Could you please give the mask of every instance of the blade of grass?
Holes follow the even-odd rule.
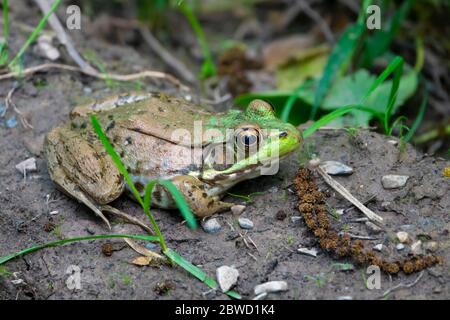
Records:
[[[281,116],[281,120],[285,122],[288,122],[289,116],[292,109],[298,97],[304,90],[308,83],[309,82],[305,81],[293,91],[289,98],[286,102],[283,108]]]
[[[206,273],[185,259],[175,251],[171,249],[167,249],[164,253],[173,261],[181,267],[200,280],[211,288],[217,290],[218,286],[217,282],[213,279],[208,277]],[[233,291],[227,291],[226,294],[236,299],[241,299],[241,296],[237,293]]]
[[[317,113],[318,109],[322,103],[331,85],[339,71],[350,61],[357,47],[361,36],[365,30],[365,19],[367,8],[371,3],[371,0],[364,0],[359,16],[358,21],[346,29],[333,49],[325,66],[322,76],[319,81],[315,94],[314,101],[311,111],[310,120],[314,119]]]
[[[53,14],[56,9],[57,9],[61,2],[61,0],[55,0],[55,1],[51,7],[50,11],[41,19],[38,25],[33,31],[19,51],[13,59],[9,64],[7,67],[12,68],[16,65],[18,60],[19,60],[30,45],[36,38],[46,23],[51,14]]]
[[[403,61],[402,57],[398,56],[396,56],[379,76],[372,84],[370,88],[360,103],[364,104],[366,101],[371,95],[378,87],[381,83],[385,81],[392,73],[397,71],[400,66],[403,62]]]
[[[8,57],[8,53],[9,25],[9,9],[8,0],[3,0],[4,21],[4,25],[3,36],[4,42],[0,44],[0,66],[1,66],[7,63]]]
[[[182,0],[178,2],[178,8],[184,15],[187,19],[195,33],[203,54],[204,60],[201,70],[200,74],[200,78],[203,79],[216,75],[217,71],[214,63],[212,57],[204,32],[198,20],[194,14],[189,4]]]
[[[189,207],[186,202],[184,198],[180,192],[173,183],[169,180],[159,180],[158,183],[163,186],[170,192],[174,199],[179,209],[187,223],[189,227],[193,229],[197,227],[197,222]]]
[[[0,258],[0,265],[20,256],[28,254],[42,249],[63,245],[68,243],[77,242],[88,240],[104,239],[117,238],[128,238],[138,240],[150,241],[154,242],[158,242],[159,238],[155,236],[138,235],[118,234],[107,234],[105,235],[101,235],[87,236],[77,237],[59,240],[50,242],[43,244],[35,245],[25,249]]]
[[[393,110],[395,102],[397,98],[398,89],[400,84],[400,80],[402,75],[403,67],[403,59],[401,59],[401,61],[399,65],[394,72],[394,77],[393,82],[390,93],[387,106],[385,110],[384,117],[383,125],[386,133],[391,134],[392,128],[389,127],[389,122],[392,115]]]
[[[160,245],[164,252],[167,248],[164,238],[156,221],[149,210],[149,206],[146,207],[143,200],[135,186],[127,171],[120,158],[110,143],[108,139],[104,133],[96,117],[92,114],[91,119],[93,127],[99,137],[105,148],[108,153],[112,159],[119,171],[125,179],[128,185],[134,196],[143,209],[146,214],[149,218],[151,222],[153,228],[155,232],[160,240]],[[146,188],[145,193],[151,194],[152,189],[153,191],[154,184],[149,184]]]
[[[348,106],[344,106],[329,113],[313,123],[313,124],[303,131],[303,137],[305,138],[311,135],[317,130],[324,125],[341,116],[352,111],[359,110],[368,112],[373,114],[373,115],[381,120],[383,119],[383,114],[371,108],[365,106],[359,105],[350,105]]]
[[[408,132],[404,138],[404,141],[407,142],[411,139],[422,121],[425,113],[426,105],[427,107],[428,95],[428,91],[426,87],[425,88],[424,97],[423,97],[420,108],[419,107],[419,112],[416,118]]]
[[[388,50],[391,43],[398,31],[402,22],[405,18],[408,13],[410,8],[414,1],[415,0],[406,0],[395,12],[393,16],[389,19],[385,25],[385,30],[376,30],[371,37],[367,38],[366,42],[366,46],[364,52],[364,61],[363,65],[367,67],[371,67],[373,62],[376,58],[381,56]]]

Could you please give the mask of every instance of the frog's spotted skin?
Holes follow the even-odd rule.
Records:
[[[51,178],[62,190],[85,204],[105,220],[103,213],[106,204],[120,196],[125,190],[129,191],[120,174],[95,133],[90,123],[89,114],[95,113],[108,138],[120,156],[138,190],[143,194],[146,184],[153,179],[170,179],[178,188],[196,215],[203,217],[228,208],[232,205],[218,200],[226,190],[241,181],[259,176],[263,160],[276,161],[298,148],[301,142],[301,134],[291,125],[283,122],[275,117],[272,107],[264,101],[254,100],[245,111],[231,110],[226,113],[211,113],[184,100],[160,94],[136,93],[111,98],[75,108],[72,112],[68,122],[47,134],[44,147]],[[224,167],[217,167],[216,163],[219,157],[214,150],[223,150],[231,145],[231,156],[236,157],[233,141],[240,139],[248,144],[257,143],[261,146],[255,152]],[[152,195],[152,204],[164,208],[174,208],[175,204],[170,194],[162,186],[156,186]],[[231,138],[227,133],[232,129]],[[215,132],[211,136],[207,132]]]

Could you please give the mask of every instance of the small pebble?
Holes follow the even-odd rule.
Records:
[[[437,251],[439,246],[437,242],[433,241],[429,241],[424,244],[424,249],[430,252],[435,252]]]
[[[397,146],[398,145],[398,141],[394,140],[388,140],[387,142],[392,145]]]
[[[246,206],[242,205],[235,205],[231,207],[231,210],[234,215],[239,215],[245,210]]]
[[[374,246],[373,249],[378,251],[381,252],[383,248],[383,244],[378,244]]]
[[[399,233],[398,231],[396,235],[397,237],[400,242],[401,243],[405,243],[409,240],[409,236],[407,232],[401,231]]]
[[[404,249],[405,248],[404,244],[400,243],[396,245],[396,249],[400,251]]]
[[[317,257],[317,253],[318,253],[316,249],[312,248],[313,249],[303,248],[299,248],[296,250],[300,253],[311,256],[316,257]]]
[[[345,209],[338,209],[337,208],[336,213],[341,216],[344,215],[345,211]]]
[[[239,271],[235,268],[232,265],[231,267],[227,266],[222,266],[218,268],[217,267],[216,274],[217,280],[222,291],[222,292],[226,292],[230,290],[236,283],[238,279],[239,275]]]
[[[291,222],[294,223],[300,222],[299,221],[303,218],[300,216],[292,216],[291,218]]]
[[[13,128],[17,126],[17,120],[15,116],[14,116],[10,117],[10,118],[6,120],[6,126],[9,128]]]
[[[341,296],[337,297],[337,300],[353,300],[353,297],[351,296]]]
[[[353,169],[350,167],[342,163],[335,161],[324,161],[320,166],[324,171],[330,175],[348,175],[353,173]]]
[[[151,242],[147,242],[145,245],[145,246],[148,250],[152,250],[156,248],[157,246],[156,244]]]
[[[253,222],[250,219],[246,218],[239,218],[238,220],[239,224],[242,229],[252,229],[254,226]]]
[[[210,233],[214,233],[218,232],[221,228],[221,226],[217,219],[216,218],[212,218],[210,219],[209,219],[205,222],[204,222],[202,226],[205,232]]]
[[[411,245],[411,252],[416,255],[418,255],[422,254],[422,242],[423,241],[419,240],[415,242]]]
[[[377,225],[372,222],[368,221],[366,221],[365,224],[367,228],[371,233],[376,234],[380,233],[382,230],[383,229],[377,226]]]
[[[404,186],[409,178],[409,176],[401,175],[384,175],[381,180],[382,184],[385,189],[391,189],[400,188]]]
[[[288,286],[286,282],[284,281],[272,281],[257,285],[254,289],[254,291],[255,295],[259,295],[263,293],[269,293],[274,292],[287,291],[288,290]]]

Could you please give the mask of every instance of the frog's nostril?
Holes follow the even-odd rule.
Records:
[[[282,131],[279,135],[280,138],[283,138],[287,136],[288,135],[286,131]]]

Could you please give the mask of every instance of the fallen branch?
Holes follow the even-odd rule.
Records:
[[[20,73],[12,72],[0,75],[0,80],[12,78],[19,76],[28,76],[38,72],[42,72],[51,69],[59,69],[68,71],[79,72],[89,76],[104,80],[129,81],[133,81],[138,79],[147,78],[153,78],[164,79],[171,82],[176,86],[185,91],[189,91],[189,88],[181,83],[178,79],[171,75],[163,72],[147,70],[142,72],[124,75],[105,73],[100,73],[96,71],[85,70],[79,67],[64,64],[52,63],[47,63],[24,69]]]
[[[58,39],[60,43],[64,45],[67,51],[70,56],[81,69],[91,72],[95,72],[95,69],[86,62],[81,56],[76,49],[71,38],[67,33],[58,18],[54,12],[49,18],[48,22],[52,28],[55,32]],[[36,3],[40,8],[44,15],[48,13],[51,9],[51,6],[47,0],[35,0]]]
[[[403,288],[410,288],[417,284],[423,276],[424,272],[423,270],[416,279],[412,282],[408,284],[403,283],[403,282],[397,285],[392,287],[384,292],[382,296],[383,297],[385,297],[390,293],[398,289]]]
[[[376,214],[353,196],[346,188],[336,181],[329,175],[318,165],[315,169],[322,177],[328,185],[329,185],[346,199],[363,212],[370,220],[375,221],[381,223],[383,222],[383,218]]]

